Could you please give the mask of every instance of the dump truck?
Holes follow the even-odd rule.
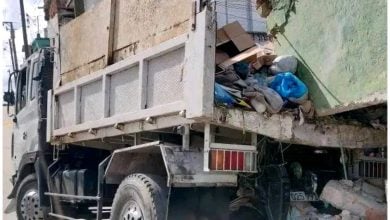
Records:
[[[4,97],[10,103],[15,93],[15,112],[13,116],[12,154],[15,170],[12,180],[14,187],[8,198],[15,200],[18,219],[143,219],[147,220],[176,219],[286,219],[290,201],[319,201],[318,194],[328,180],[360,177],[384,181],[386,170],[386,131],[364,123],[349,123],[360,117],[357,111],[386,109],[385,100],[336,110],[310,120],[298,120],[296,114],[289,113],[263,114],[245,109],[216,106],[214,102],[215,60],[218,29],[234,20],[238,21],[257,43],[261,44],[266,28],[266,21],[259,16],[251,0],[233,4],[221,1],[181,1],[137,1],[115,0],[85,1],[45,1],[45,12],[48,23],[48,40],[51,46],[38,48],[11,77],[17,88]],[[380,156],[372,159],[373,153]],[[234,6],[229,12],[228,6]]]

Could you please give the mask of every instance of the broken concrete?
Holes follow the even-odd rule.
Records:
[[[291,202],[290,209],[287,219],[289,220],[302,219],[316,219],[317,213],[317,209],[312,206],[311,205],[309,202]]]
[[[333,215],[321,213],[319,213],[317,209],[314,207],[308,202],[291,202],[290,210],[287,217],[288,220],[296,220],[300,219],[309,220],[358,220],[362,219],[358,216],[351,214],[352,213],[344,209],[340,214],[336,215]]]
[[[378,202],[383,203],[385,202],[385,192],[384,190],[380,188],[370,184],[362,180],[357,180],[359,181],[355,181],[353,190],[354,189],[355,191],[359,191],[363,194],[362,195],[369,197]]]
[[[356,191],[353,186],[354,184],[350,181],[344,181],[330,180],[325,186],[321,194],[320,199],[330,204],[336,208],[343,210],[348,210],[351,214],[366,218],[367,219],[373,219],[377,220],[386,218],[386,204],[375,201],[372,197],[368,197],[360,191]]]

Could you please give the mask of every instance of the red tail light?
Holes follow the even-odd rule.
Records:
[[[229,149],[210,149],[209,160],[209,169],[215,171],[228,171],[251,172],[257,172],[256,168],[257,160],[257,153],[254,151],[229,150]]]

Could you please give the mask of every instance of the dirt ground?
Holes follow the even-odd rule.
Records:
[[[6,107],[3,107],[3,154],[2,152],[3,158],[3,211],[8,205],[10,200],[6,199],[12,189],[12,183],[9,181],[11,177],[14,170],[12,163],[11,156],[11,139],[12,125],[12,120],[9,116],[8,118]],[[10,220],[16,220],[16,214],[14,211],[13,213],[7,214],[3,214],[3,219]]]

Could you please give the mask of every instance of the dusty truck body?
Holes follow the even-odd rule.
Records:
[[[85,1],[81,7],[77,1],[65,7],[73,7],[74,13],[70,16],[57,1],[47,2],[49,36],[52,48],[41,49],[37,66],[52,63],[49,68],[34,68],[35,61],[29,62],[17,79],[20,90],[16,98],[17,107],[26,98],[21,94],[34,94],[33,86],[22,89],[23,81],[27,81],[26,86],[35,81],[40,89],[35,104],[33,99],[17,109],[14,137],[15,160],[17,171],[14,178],[15,189],[9,197],[17,199],[18,218],[50,216],[62,219],[96,218],[127,219],[185,219],[206,217],[210,219],[243,219],[256,218],[283,219],[286,215],[290,198],[289,178],[284,167],[284,153],[290,145],[333,150],[338,160],[344,149],[384,147],[386,143],[386,132],[368,126],[343,123],[339,121],[315,120],[298,123],[293,114],[274,114],[269,116],[239,109],[228,109],[214,106],[214,90],[216,31],[222,21],[217,12],[222,9],[218,3],[206,1],[174,1],[164,2],[146,1],[102,0],[92,6]],[[263,27],[251,23],[258,20],[251,17],[244,17],[242,26],[256,38]],[[28,117],[37,119],[33,127],[21,126]],[[249,14],[238,11],[233,16],[240,18]],[[35,107],[40,110],[35,115],[27,113]],[[36,201],[29,210],[25,208],[31,200]],[[279,156],[269,156],[270,151]],[[36,142],[27,142],[32,137]]]

